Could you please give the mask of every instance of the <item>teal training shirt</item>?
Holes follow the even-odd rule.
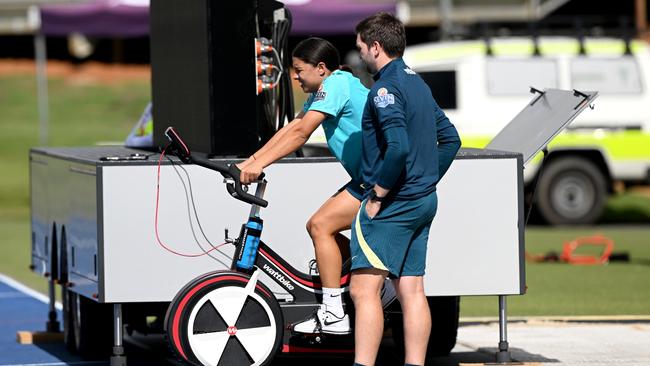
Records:
[[[362,153],[361,122],[364,108],[369,90],[361,84],[360,80],[350,73],[345,71],[337,70],[324,80],[317,92],[312,93],[304,105],[303,112],[312,111],[318,111],[328,115],[322,124],[330,151],[341,163],[353,180],[359,181],[361,176],[361,157]]]
[[[461,141],[455,128],[435,101],[430,89],[420,76],[408,67],[400,57],[386,64],[374,77],[376,81],[369,94],[363,120],[363,137],[362,182],[366,188],[366,192],[376,184],[390,190],[390,194],[401,200],[414,200],[427,195],[436,190],[436,185],[450,166],[461,145]]]

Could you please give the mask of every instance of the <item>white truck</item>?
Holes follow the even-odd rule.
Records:
[[[536,183],[535,206],[544,220],[551,224],[590,224],[598,220],[602,213],[609,194],[614,193],[616,181],[628,185],[650,183],[650,102],[650,49],[645,42],[631,41],[628,54],[623,40],[600,38],[586,38],[581,43],[578,39],[565,37],[541,37],[536,42],[530,38],[495,38],[488,42],[483,40],[435,43],[408,47],[404,56],[406,63],[421,75],[431,88],[435,98],[458,129],[463,141],[463,147],[484,147],[512,118],[530,98],[530,86],[537,89],[552,88],[583,90],[598,90],[600,94],[596,111],[587,111],[574,120],[564,132],[555,138],[549,146],[548,158],[540,172],[541,156],[537,156],[525,169],[525,182],[528,201]]]

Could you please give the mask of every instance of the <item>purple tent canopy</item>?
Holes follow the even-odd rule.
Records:
[[[124,38],[145,36],[149,34],[149,5],[130,5],[138,2],[125,2],[118,0],[95,0],[91,2],[71,5],[54,5],[41,7],[41,29],[44,34],[50,36],[64,36],[76,32],[95,37],[115,37]]]
[[[117,37],[124,38],[145,36],[149,34],[149,8],[146,0],[94,0],[87,3],[71,5],[59,5],[45,6],[41,9],[42,31],[47,36],[65,36],[71,33],[76,32],[95,37]],[[293,17],[292,35],[316,35],[349,34],[353,33],[356,23],[362,19],[378,11],[384,11],[395,13],[395,0],[389,0],[385,3],[367,2],[351,0],[292,0],[286,5],[292,13]]]
[[[396,9],[395,1],[389,1],[384,3],[349,0],[313,0],[309,1],[300,1],[295,3],[305,3],[300,5],[287,1],[287,6],[291,11],[293,18],[293,22],[291,34],[296,35],[321,35],[344,34],[352,34],[357,23],[368,16],[380,11],[395,13]]]

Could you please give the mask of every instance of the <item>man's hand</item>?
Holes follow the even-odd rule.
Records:
[[[241,170],[240,179],[241,183],[247,185],[254,181],[256,181],[262,172],[263,168],[254,162],[248,164],[242,163],[236,165]]]
[[[368,200],[365,206],[366,212],[369,218],[372,219],[376,216],[379,211],[381,207],[381,202],[370,200]]]

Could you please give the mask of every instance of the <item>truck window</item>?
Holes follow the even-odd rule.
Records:
[[[428,71],[418,73],[429,87],[435,100],[442,109],[457,109],[456,71]]]
[[[487,73],[487,88],[489,94],[506,96],[515,95],[521,95],[529,93],[531,86],[541,90],[545,88],[558,88],[558,74],[556,61],[551,59],[533,58],[521,60],[490,58],[486,61]]]
[[[633,56],[624,56],[619,58],[605,59],[599,59],[583,57],[579,57],[572,60],[570,66],[572,88],[579,90],[592,91],[598,91],[602,94],[640,94],[643,90],[640,71],[637,62]]]

